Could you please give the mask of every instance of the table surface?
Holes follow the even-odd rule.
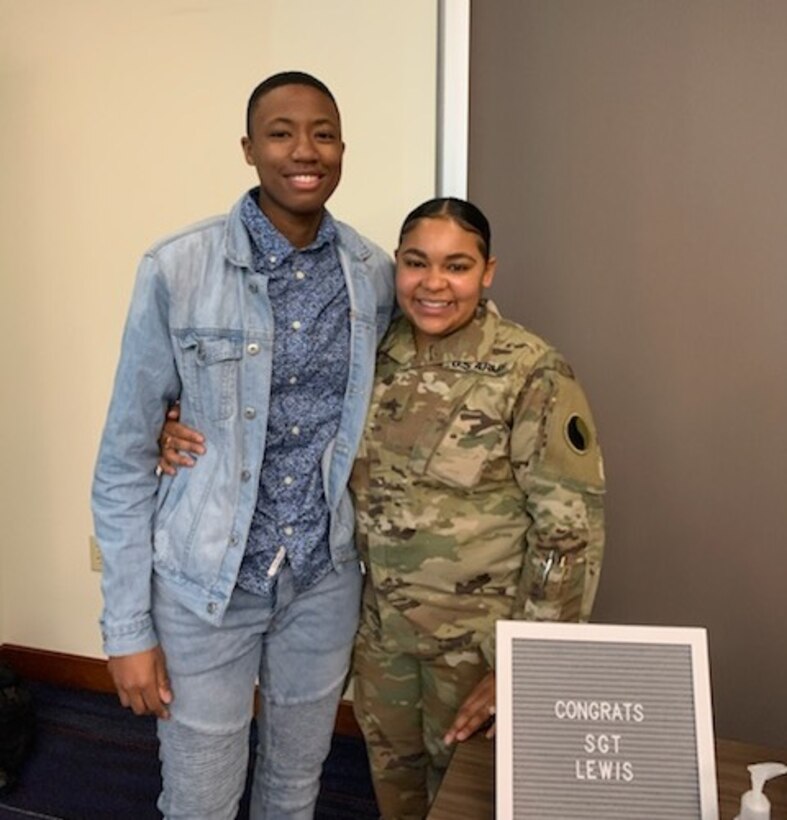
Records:
[[[464,743],[459,744],[427,820],[489,820],[494,817],[494,740],[487,740],[479,734]],[[720,820],[733,820],[739,811],[741,795],[750,788],[750,777],[746,766],[751,763],[770,761],[787,763],[787,751],[728,740],[716,740],[716,759]],[[771,820],[787,820],[787,775],[768,781],[764,790],[771,803]]]

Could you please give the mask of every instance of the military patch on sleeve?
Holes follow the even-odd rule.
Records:
[[[554,391],[548,406],[539,469],[551,476],[585,485],[589,488],[601,490],[604,485],[603,464],[595,426],[584,391],[575,380],[560,374],[554,374]]]
[[[566,420],[564,431],[569,447],[573,449],[578,455],[582,455],[588,450],[591,440],[591,432],[587,422],[584,418],[577,414],[573,414]]]

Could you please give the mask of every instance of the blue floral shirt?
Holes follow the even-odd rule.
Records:
[[[269,419],[257,501],[237,585],[255,594],[270,595],[274,591],[277,574],[285,561],[291,566],[297,591],[305,590],[323,578],[331,568],[328,540],[329,513],[323,490],[321,457],[338,429],[348,377],[350,336],[349,299],[336,247],[336,224],[326,211],[314,242],[302,249],[294,248],[264,215],[257,204],[258,189],[250,190],[242,204],[240,216],[252,240],[254,270],[267,278],[267,289],[274,316],[274,337]]]

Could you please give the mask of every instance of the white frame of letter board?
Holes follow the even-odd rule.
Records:
[[[718,803],[710,681],[706,630],[702,628],[613,625],[512,621],[498,621],[496,643],[496,820],[513,820],[513,695],[512,652],[514,639],[546,641],[582,641],[606,643],[675,644],[689,646],[691,651],[693,694],[695,711],[694,733],[696,742],[700,817],[696,820],[718,820]]]

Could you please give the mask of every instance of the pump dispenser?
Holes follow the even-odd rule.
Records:
[[[770,802],[763,792],[764,783],[770,779],[787,773],[787,766],[781,763],[768,762],[749,765],[748,769],[751,775],[752,788],[742,795],[740,813],[734,820],[770,820]]]

